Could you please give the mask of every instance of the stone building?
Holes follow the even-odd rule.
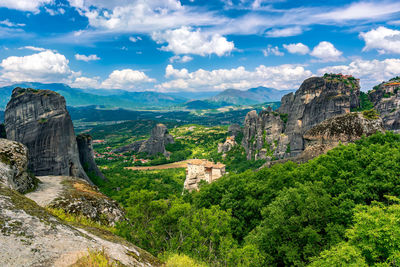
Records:
[[[184,189],[191,191],[194,190],[198,190],[198,186],[200,181],[204,180],[208,183],[212,183],[214,181],[218,179],[226,173],[225,169],[225,165],[221,163],[214,163],[206,160],[200,159],[195,159],[187,163],[186,179],[184,185]]]

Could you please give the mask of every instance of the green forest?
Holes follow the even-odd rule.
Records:
[[[388,132],[384,134],[379,133],[360,140],[353,144],[339,146],[329,152],[303,164],[288,162],[257,171],[249,170],[232,172],[211,184],[204,183],[198,192],[183,192],[185,169],[174,169],[142,172],[126,170],[119,166],[102,170],[110,182],[96,182],[101,191],[119,202],[125,208],[129,221],[116,225],[116,233],[164,260],[180,257],[189,258],[199,266],[394,266],[400,261],[400,200],[396,197],[400,196],[400,135]]]

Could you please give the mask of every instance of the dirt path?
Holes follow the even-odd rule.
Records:
[[[41,182],[36,190],[36,191],[26,194],[24,195],[34,201],[40,206],[44,207],[50,204],[53,200],[59,196],[59,195],[63,190],[63,185],[60,183],[64,180],[64,176],[39,176],[41,177],[37,177]]]
[[[158,170],[176,168],[185,168],[187,167],[187,163],[189,163],[193,160],[191,159],[187,160],[172,163],[168,164],[153,166],[131,167],[125,167],[125,169],[134,170]]]

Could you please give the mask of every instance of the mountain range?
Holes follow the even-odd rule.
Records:
[[[64,96],[68,105],[74,107],[94,105],[104,106],[106,108],[143,109],[161,109],[171,107],[190,109],[210,109],[233,105],[250,105],[268,102],[280,101],[282,96],[293,91],[289,90],[279,90],[263,87],[252,88],[244,91],[233,89],[227,89],[217,94],[217,92],[203,92],[181,94],[175,93],[168,94],[150,91],[138,92],[133,92],[122,90],[92,89],[87,89],[71,88],[70,86],[60,83],[54,83],[46,84],[33,82],[31,83],[21,83],[3,87],[0,88],[0,110],[4,110],[10,98],[12,90],[17,87],[40,89],[48,89],[56,92]]]

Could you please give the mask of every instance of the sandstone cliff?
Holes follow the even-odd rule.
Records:
[[[114,152],[123,152],[132,151],[140,153],[145,153],[151,155],[155,155],[161,153],[168,157],[168,153],[165,149],[165,145],[169,144],[174,143],[173,137],[168,132],[168,128],[162,123],[158,124],[152,129],[150,139],[138,141],[126,146],[114,150]]]
[[[276,159],[299,155],[304,149],[304,143],[303,134],[317,124],[329,118],[339,115],[349,113],[351,109],[359,107],[359,95],[360,91],[359,81],[350,76],[327,74],[322,77],[313,77],[305,80],[297,91],[284,96],[281,101],[281,107],[275,112],[270,110],[264,111],[257,115],[255,111],[249,112],[246,117],[244,125],[244,135],[242,144],[247,154],[248,159],[269,158],[274,158]]]
[[[15,88],[5,111],[5,126],[8,139],[20,142],[27,146],[29,153],[29,168],[36,175],[63,175],[80,177],[89,180],[80,163],[78,149],[75,135],[71,119],[66,107],[65,99],[60,95],[52,91],[31,89]]]
[[[8,140],[4,139],[0,139],[0,184],[2,184],[21,193],[24,193],[30,190],[34,189],[37,183],[33,175],[28,173],[27,168],[28,164],[28,160],[27,156],[28,152],[27,148],[23,144]]]
[[[76,137],[79,152],[79,156],[80,162],[87,174],[91,173],[99,178],[103,180],[107,180],[106,179],[96,164],[94,158],[94,153],[92,141],[92,137],[90,135],[86,134],[81,134]]]

